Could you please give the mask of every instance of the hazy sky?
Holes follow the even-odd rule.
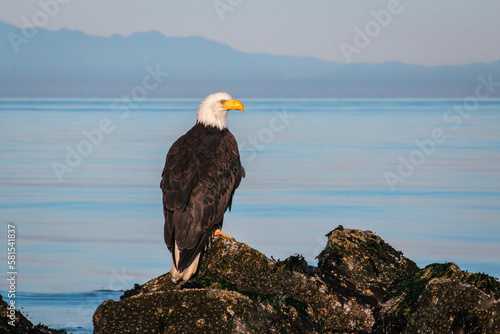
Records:
[[[347,0],[315,1],[279,0],[268,1],[254,0],[205,0],[201,1],[155,0],[128,1],[118,0],[4,0],[0,4],[0,20],[21,27],[28,21],[52,30],[67,28],[99,36],[118,34],[127,36],[138,31],[157,30],[167,36],[201,36],[227,44],[240,51],[286,55],[311,56],[326,60],[342,62],[379,62],[397,60],[409,63],[427,65],[464,64],[474,62],[492,62],[500,59],[500,1],[480,0],[469,1],[459,0],[416,0],[358,1]]]

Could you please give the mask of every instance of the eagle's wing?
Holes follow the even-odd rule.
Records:
[[[190,163],[193,151],[196,147],[197,143],[193,143],[190,139],[197,135],[194,127],[175,142],[168,151],[160,185],[163,195],[163,200],[164,208],[171,211],[176,210],[184,210],[194,185],[197,181],[198,174],[195,165]]]
[[[163,191],[163,196],[165,219],[165,241],[174,256],[174,243],[180,251],[179,258],[174,260],[179,271],[183,271],[206,246],[215,226],[222,224],[223,216],[226,210],[230,206],[233,194],[244,175],[235,138],[228,130],[217,135],[210,135],[205,137],[196,144],[187,142],[181,137],[169,150],[161,184]]]

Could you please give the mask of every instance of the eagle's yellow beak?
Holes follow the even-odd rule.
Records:
[[[236,100],[232,99],[234,100],[228,100],[226,101],[222,104],[223,108],[228,109],[237,110],[241,110],[242,114],[244,110],[244,107],[242,103],[240,101]]]

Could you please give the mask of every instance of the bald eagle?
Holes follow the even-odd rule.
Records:
[[[164,240],[172,255],[171,278],[174,283],[181,279],[186,281],[196,272],[201,254],[214,234],[225,235],[220,231],[225,211],[231,208],[233,195],[245,173],[241,163],[236,139],[228,129],[226,120],[228,111],[234,109],[243,111],[243,105],[226,93],[215,93],[205,98],[198,107],[197,122],[189,131],[178,139],[168,151],[160,185],[163,195],[163,208],[165,221],[164,230]]]

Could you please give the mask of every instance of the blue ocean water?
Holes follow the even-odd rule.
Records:
[[[68,333],[79,334],[93,334],[93,328],[92,317],[97,307],[105,300],[117,300],[124,293],[120,291],[95,290],[97,291],[80,292],[44,293],[23,292],[17,293],[15,299],[17,305],[22,305],[17,309],[35,324],[42,322],[44,324],[50,324],[53,329],[65,329]],[[0,291],[5,300],[6,291]]]
[[[404,100],[370,99],[241,99],[245,106],[245,113],[230,112],[228,123],[240,146],[241,159],[247,174],[234,198],[232,212],[225,215],[224,232],[277,259],[300,253],[312,264],[326,243],[325,234],[339,225],[373,231],[420,266],[435,262],[456,262],[462,269],[500,276],[500,100],[485,100],[474,106],[461,99]],[[118,107],[115,100],[71,99],[0,99],[0,237],[2,248],[0,262],[7,274],[7,224],[16,227],[16,257],[18,304],[33,322],[82,333],[91,332],[91,311],[105,299],[117,299],[121,290],[131,288],[134,283],[143,283],[169,270],[170,255],[163,243],[163,218],[159,183],[166,153],[171,144],[194,124],[199,100],[188,99],[148,100]],[[0,291],[8,290],[4,279]]]

